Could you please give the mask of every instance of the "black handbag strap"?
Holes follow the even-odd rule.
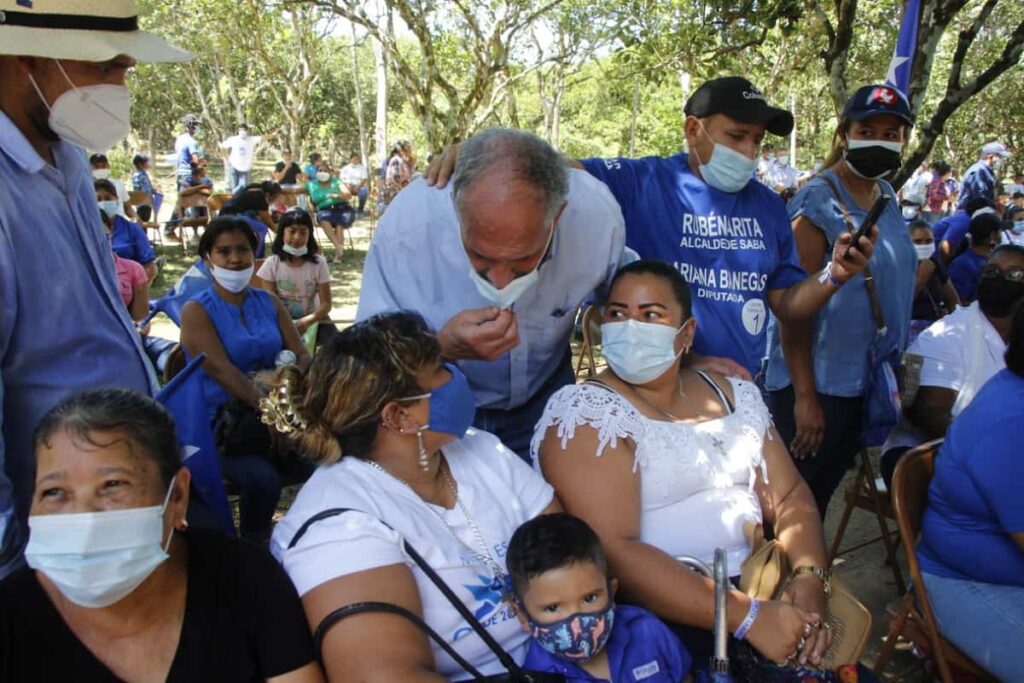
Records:
[[[466,660],[446,641],[421,618],[405,608],[388,603],[378,602],[364,602],[351,604],[333,611],[324,617],[314,631],[313,638],[318,658],[322,661],[322,641],[326,634],[335,624],[348,617],[353,615],[373,612],[394,614],[403,617],[418,627],[466,672],[476,680],[483,680],[484,676]]]
[[[403,538],[403,549],[452,605],[508,671],[513,674],[522,674],[523,670],[480,623],[473,614],[421,555]],[[312,524],[349,511],[362,512],[351,508],[330,508],[317,513],[305,521],[298,529],[288,545],[288,549],[292,549]],[[377,520],[388,528],[394,530],[391,526],[381,520]]]
[[[871,310],[877,329],[883,335],[886,328],[883,310],[881,306],[872,272],[869,266],[865,265],[864,272],[865,285],[870,301]],[[857,229],[846,205],[843,201],[835,184],[830,178],[822,173],[819,177],[829,186],[843,215],[851,234],[855,234]]]

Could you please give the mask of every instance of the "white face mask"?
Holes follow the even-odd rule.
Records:
[[[1015,235],[1020,235],[1024,234],[1024,221],[1015,221],[1011,230]]]
[[[56,64],[72,88],[58,97],[51,106],[46,100],[34,78],[29,73],[29,79],[40,98],[50,111],[48,122],[52,130],[63,139],[92,151],[105,152],[117,142],[127,137],[130,131],[130,96],[128,88],[122,85],[102,84],[78,87],[68,77],[59,59]]]
[[[916,218],[919,212],[918,208],[911,206],[904,206],[902,209],[902,214],[905,220],[910,220]]]
[[[84,513],[29,516],[30,537],[25,552],[26,563],[47,577],[68,600],[83,607],[100,608],[114,604],[131,593],[169,556],[167,552],[174,531],[163,541],[163,515],[173,487],[173,480],[162,506]]]
[[[248,131],[238,131],[238,137],[243,140],[248,139],[249,135]]]
[[[539,277],[538,270],[544,259],[543,255],[535,267],[527,274],[517,277],[500,289],[494,286],[491,282],[481,275],[470,264],[469,275],[479,294],[492,303],[500,308],[506,309],[510,307],[527,291],[536,283]],[[546,255],[554,234],[553,225],[543,252]]]
[[[779,165],[784,167],[788,165],[789,161],[789,156],[785,155],[778,157],[778,163]]]
[[[816,171],[820,171],[823,166],[824,165],[822,161],[816,161],[813,166],[813,170]]]
[[[115,200],[109,200],[107,201],[101,201],[97,203],[99,207],[108,217],[112,218],[119,213],[119,202]]]
[[[618,377],[631,384],[642,385],[652,381],[662,375],[682,353],[674,350],[675,337],[682,330],[684,325],[677,328],[655,323],[645,323],[630,319],[623,322],[605,323],[601,325],[601,344],[602,352],[608,364]]]
[[[323,183],[328,182],[331,176],[330,173],[321,171],[322,172],[317,172],[316,177],[318,181]]]
[[[930,259],[935,252],[935,242],[930,242],[926,244],[916,244],[914,245],[919,261]]]
[[[254,265],[242,270],[233,270],[220,267],[212,264],[210,270],[213,278],[225,289],[232,293],[239,293],[249,286],[254,270]]]
[[[287,244],[283,244],[282,248],[284,252],[292,256],[299,257],[306,255],[308,251],[308,247],[305,246],[301,247],[295,247]]]
[[[743,154],[713,140],[701,124],[705,136],[714,143],[712,154],[706,165],[697,154],[699,169],[702,177],[709,185],[723,192],[730,193],[735,193],[741,190],[750,182],[757,167],[757,160],[749,158]]]
[[[92,175],[94,179],[102,180],[110,178],[111,171],[108,167],[103,169],[92,169]]]

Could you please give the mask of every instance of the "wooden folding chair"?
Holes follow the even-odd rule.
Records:
[[[914,448],[901,457],[896,467],[893,479],[893,505],[902,545],[910,571],[912,586],[905,594],[890,622],[890,629],[874,669],[875,673],[880,676],[893,652],[899,638],[903,637],[929,653],[936,665],[939,679],[944,683],[954,683],[952,668],[959,669],[971,676],[984,681],[995,680],[940,634],[922,577],[915,550],[928,497],[929,486],[934,474],[934,462],[943,440],[936,440]]]
[[[203,188],[186,195],[179,194],[176,210],[179,217],[178,232],[182,253],[188,254],[188,241],[185,228],[191,227],[197,237],[199,228],[204,227],[209,223],[209,215],[208,204],[212,191],[207,188]],[[203,216],[187,217],[185,209],[202,206],[206,210]]]
[[[586,377],[594,377],[597,373],[597,364],[595,359],[594,348],[600,341],[600,307],[596,305],[589,305],[584,311],[581,323],[583,340],[580,350],[580,354],[576,364],[575,373],[577,380],[583,379],[583,365],[587,364]]]
[[[854,551],[881,540],[885,548],[887,562],[891,568],[898,593],[903,594],[907,589],[897,559],[896,547],[898,542],[896,538],[897,532],[889,527],[888,520],[895,520],[895,515],[883,478],[877,475],[866,450],[862,450],[856,456],[858,464],[855,480],[845,491],[845,507],[834,537],[829,553],[829,565],[840,555]],[[880,536],[841,550],[842,540],[853,513],[857,508],[871,513],[875,516],[879,526]]]
[[[153,214],[150,221],[143,221],[137,218],[137,223],[146,231],[147,237],[150,230],[156,230],[156,242],[162,245],[164,242],[163,235],[157,215],[155,215],[155,208],[153,195],[149,193],[141,191],[129,191],[129,203],[135,210],[137,216],[139,207],[144,206],[150,206],[153,210]]]
[[[225,203],[232,198],[232,195],[228,193],[214,193],[209,196],[207,204],[208,213],[211,219],[219,213]]]

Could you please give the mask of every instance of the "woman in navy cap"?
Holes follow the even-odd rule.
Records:
[[[787,205],[800,261],[806,272],[817,272],[829,261],[836,238],[860,224],[875,201],[883,194],[892,198],[876,222],[877,239],[869,265],[873,281],[867,280],[868,270],[846,282],[811,323],[774,324],[769,334],[769,361],[765,383],[777,429],[788,444],[800,470],[814,494],[821,516],[825,515],[830,498],[863,445],[864,398],[867,388],[868,354],[878,329],[872,299],[876,297],[886,326],[903,351],[914,299],[916,254],[892,187],[884,178],[899,168],[901,155],[912,121],[906,96],[887,85],[870,85],[859,88],[845,105],[824,170],[812,179]]]

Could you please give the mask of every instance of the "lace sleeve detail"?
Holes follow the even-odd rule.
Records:
[[[762,444],[766,440],[772,438],[770,429],[773,425],[771,414],[761,395],[760,391],[757,386],[750,382],[736,378],[729,377],[733,388],[736,412],[741,416],[741,422],[744,430],[750,430]],[[752,490],[755,482],[755,468],[760,470],[764,482],[768,484],[768,473],[762,445],[762,450],[755,457],[751,464],[750,490]]]
[[[533,435],[530,452],[532,458],[536,464],[541,443],[550,428],[555,427],[563,449],[567,447],[568,441],[573,438],[577,427],[585,425],[598,431],[598,446],[595,455],[599,458],[607,446],[616,447],[619,439],[628,438],[639,443],[645,428],[645,423],[642,417],[629,403],[613,390],[585,383],[565,387],[554,394],[549,401]],[[635,472],[639,461],[635,460],[633,468]]]

